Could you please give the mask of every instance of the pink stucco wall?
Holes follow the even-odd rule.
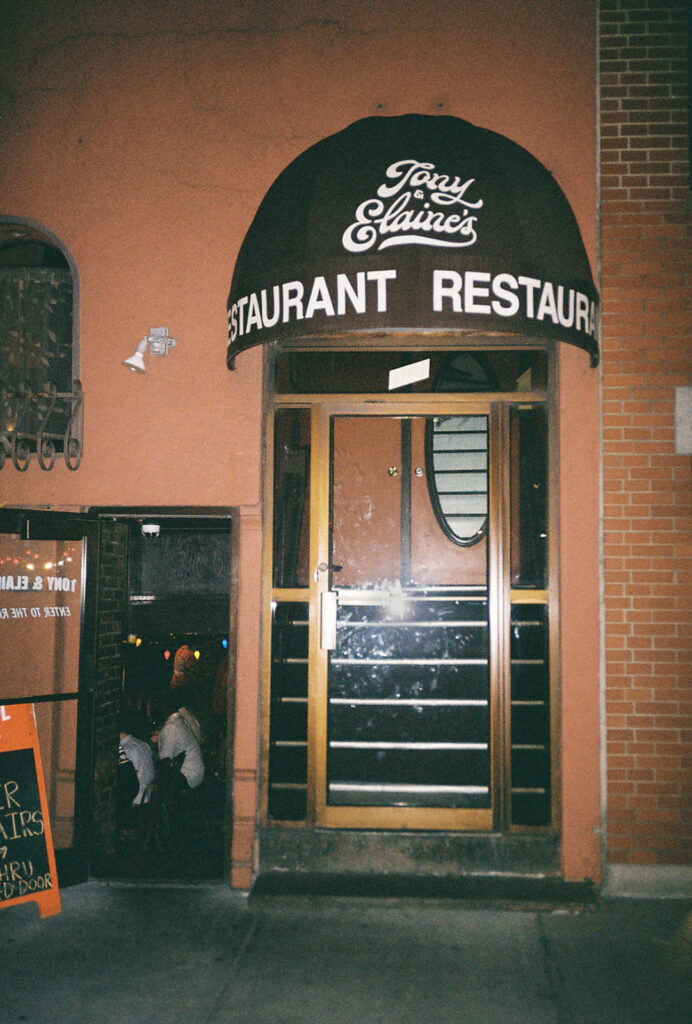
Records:
[[[306,147],[361,117],[411,112],[453,114],[505,135],[528,149],[553,172],[574,210],[596,271],[595,4],[581,0],[535,0],[523,4],[449,0],[374,0],[370,3],[306,0],[217,2],[186,0],[130,4],[77,0],[56,5],[24,5],[0,0],[0,214],[37,221],[60,238],[78,270],[80,295],[81,378],[85,391],[85,455],[79,472],[4,469],[0,481],[4,503],[72,507],[92,504],[257,506],[261,496],[261,352],[243,353],[233,374],[225,370],[225,303],[236,254],[258,204],[279,172]],[[566,362],[580,380],[578,392],[566,388],[561,504],[563,519],[579,512],[578,542],[569,523],[561,558],[563,601],[563,776],[566,874],[573,878],[598,874],[593,828],[598,819],[598,791],[592,775],[598,759],[596,504],[591,484],[585,499],[582,480],[597,474],[597,452],[591,444],[577,455],[568,434],[597,418],[597,376],[584,353],[573,351]],[[148,358],[145,376],[130,374],[120,365],[152,326],[168,325],[179,346],[165,359]],[[256,729],[237,751],[246,825],[253,820],[257,754]],[[237,684],[252,727],[258,696],[259,646],[244,650]],[[252,623],[259,591],[259,563],[251,561],[241,576],[241,600]],[[249,838],[238,861],[237,884],[247,883],[251,867]],[[589,759],[589,784],[583,787],[585,751]]]
[[[600,755],[600,713],[598,545],[599,504],[600,500],[598,389],[593,379],[597,374],[583,354],[565,344],[559,352],[560,431],[559,442],[560,476],[560,601],[561,609],[560,736],[562,771],[562,860],[564,877],[576,881],[584,879],[601,880]]]

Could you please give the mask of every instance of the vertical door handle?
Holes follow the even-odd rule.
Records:
[[[334,650],[336,646],[337,601],[337,593],[334,591],[327,591],[320,594],[320,647],[324,650]]]

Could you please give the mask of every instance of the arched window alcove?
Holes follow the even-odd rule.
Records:
[[[78,297],[76,267],[58,238],[41,226],[19,218],[0,217],[0,469],[9,458],[19,472],[26,470],[34,457],[43,470],[51,470],[57,458],[63,458],[68,468],[74,470],[80,465],[82,454],[82,390],[79,378]]]

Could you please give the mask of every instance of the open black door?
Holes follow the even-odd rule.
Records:
[[[4,666],[0,682],[0,705],[31,703],[35,709],[60,886],[73,884],[87,879],[90,813],[93,704],[93,690],[90,652],[95,646],[89,639],[94,629],[93,599],[89,599],[98,543],[98,525],[78,514],[9,509],[0,509],[0,646]]]

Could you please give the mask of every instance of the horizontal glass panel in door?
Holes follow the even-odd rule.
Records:
[[[545,350],[516,348],[492,350],[485,344],[482,350],[437,350],[429,345],[419,351],[408,349],[374,352],[349,349],[330,351],[286,351],[277,354],[274,365],[274,390],[280,394],[335,394],[391,393],[394,380],[399,377],[395,387],[401,387],[401,375],[413,381],[405,385],[408,392],[419,393],[522,392],[545,391],[547,377],[547,354]],[[412,366],[421,371],[410,374]]]
[[[329,655],[328,683],[326,803],[330,807],[490,809],[492,800],[487,560],[488,538],[478,529],[475,543],[463,547],[448,535],[432,502],[425,457],[426,417],[342,417],[332,419],[331,450],[331,588],[336,596],[336,641]],[[474,416],[476,430],[488,433],[487,416]],[[487,501],[487,443],[482,472]]]

